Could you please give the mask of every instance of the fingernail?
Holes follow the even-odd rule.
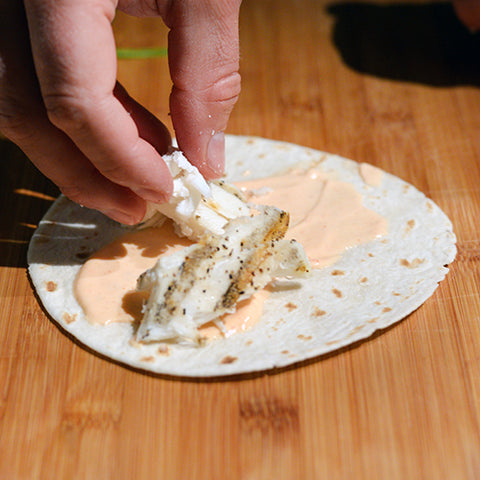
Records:
[[[139,220],[138,220],[131,215],[125,212],[123,212],[119,210],[112,209],[112,210],[105,211],[104,214],[118,222],[124,224],[129,225],[133,225],[139,222]]]
[[[220,176],[224,173],[225,161],[225,136],[223,132],[216,132],[211,138],[208,144],[207,151],[207,164],[212,171],[217,175]]]

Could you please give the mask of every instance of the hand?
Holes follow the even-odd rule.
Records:
[[[58,186],[65,195],[82,205],[100,210],[121,223],[134,224],[141,220],[145,211],[145,201],[164,202],[172,192],[172,179],[160,155],[166,151],[171,141],[167,128],[143,107],[133,100],[116,80],[116,51],[111,25],[116,7],[135,16],[160,15],[169,28],[169,65],[174,86],[170,98],[171,115],[179,145],[189,159],[208,178],[220,177],[224,167],[224,145],[223,132],[240,90],[240,78],[238,72],[238,14],[241,0],[117,0],[0,0],[0,129],[6,136],[19,145],[37,167]]]
[[[475,31],[480,30],[480,0],[453,0],[453,5],[458,17],[470,30]]]

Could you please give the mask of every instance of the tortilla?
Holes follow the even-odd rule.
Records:
[[[384,171],[378,186],[365,183],[360,164],[338,156],[296,145],[252,137],[226,136],[226,179],[233,182],[282,174],[293,168],[307,168],[313,164],[342,181],[350,183],[363,195],[364,205],[388,219],[388,234],[384,237],[348,250],[334,265],[314,270],[308,279],[295,280],[294,284],[278,285],[266,302],[261,320],[248,331],[212,341],[201,347],[180,345],[136,344],[131,341],[133,328],[129,323],[112,323],[106,326],[92,325],[86,319],[73,294],[73,285],[76,274],[88,256],[128,230],[98,212],[83,208],[62,196],[56,200],[40,223],[32,238],[28,253],[29,273],[33,284],[46,310],[58,326],[98,353],[129,366],[156,373],[194,377],[222,376],[264,370],[288,365],[325,354],[368,337],[374,332],[400,321],[429,298],[448,271],[447,265],[455,259],[456,249],[452,224],[440,208],[411,185]]]

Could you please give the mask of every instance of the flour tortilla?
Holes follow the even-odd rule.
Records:
[[[157,373],[193,377],[222,376],[281,367],[330,352],[370,336],[376,330],[385,328],[404,318],[429,298],[448,271],[446,265],[453,261],[456,253],[455,240],[450,220],[435,204],[412,186],[392,175],[383,172],[381,184],[377,186],[368,185],[362,177],[358,163],[333,155],[291,144],[252,137],[226,136],[227,180],[233,182],[282,174],[294,167],[307,168],[313,164],[330,173],[337,179],[351,184],[363,195],[364,205],[388,219],[388,234],[384,237],[348,250],[336,264],[314,271],[309,279],[277,285],[267,302],[261,320],[249,331],[211,342],[202,348],[174,345],[136,345],[131,342],[132,325],[123,323],[98,326],[89,324],[73,294],[73,285],[76,274],[87,257],[126,231],[126,227],[120,225],[97,212],[81,207],[62,196],[56,200],[41,222],[31,241],[28,253],[29,273],[38,295],[47,311],[58,325],[85,345],[105,356],[130,366]]]

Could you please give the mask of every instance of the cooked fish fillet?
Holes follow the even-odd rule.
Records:
[[[181,151],[175,151],[168,155],[163,156],[173,178],[174,190],[169,202],[162,204],[147,203],[147,211],[142,223],[144,227],[160,224],[166,216],[172,219],[176,226],[177,233],[197,241],[203,234],[210,233],[220,235],[224,233],[223,228],[230,219],[249,214],[249,208],[245,202],[240,191],[233,186],[221,181],[206,181],[195,166],[189,163]]]
[[[302,247],[296,242],[283,239],[288,226],[289,214],[274,207],[262,207],[258,213],[234,219],[225,225],[223,235],[219,236],[207,234],[196,244],[159,260],[156,265],[141,276],[138,282],[138,290],[151,291],[144,309],[144,316],[136,333],[136,339],[145,343],[170,339],[196,341],[199,337],[197,327],[217,318],[226,313],[234,311],[238,301],[248,297],[278,276],[303,276],[309,271],[309,262]]]

